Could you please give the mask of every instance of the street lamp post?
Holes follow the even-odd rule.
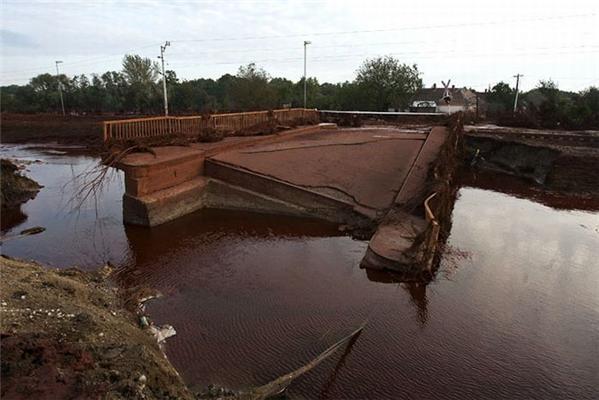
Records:
[[[311,44],[311,41],[304,41],[304,103],[303,105],[305,109],[307,106],[307,45]]]
[[[166,82],[165,67],[164,53],[166,49],[167,46],[170,46],[170,41],[166,41],[165,44],[160,46],[160,50],[161,54],[158,58],[162,59],[161,60],[162,67],[163,87],[164,106],[164,110],[165,116],[168,116],[168,99]]]
[[[64,117],[65,115],[65,110],[63,98],[62,89],[62,84],[59,79],[59,69],[58,65],[64,62],[57,60],[59,61],[55,61],[56,69],[56,76],[58,84],[58,89],[60,98],[62,113]]]

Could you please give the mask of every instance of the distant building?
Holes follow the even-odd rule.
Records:
[[[445,88],[437,88],[435,83],[431,88],[424,88],[419,90],[412,99],[410,107],[410,112],[427,112],[454,113],[460,111],[469,111],[476,112],[477,94],[475,91],[469,89],[452,87],[449,91],[451,98],[449,104],[444,100],[445,92]]]

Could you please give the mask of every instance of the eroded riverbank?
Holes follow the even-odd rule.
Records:
[[[235,389],[260,384],[303,364],[368,317],[367,329],[346,353],[339,353],[293,384],[289,392],[291,397],[318,398],[595,398],[599,352],[599,269],[595,267],[599,242],[599,214],[595,211],[557,210],[523,198],[470,187],[461,188],[454,210],[452,230],[436,279],[426,286],[398,284],[390,274],[367,272],[358,268],[367,243],[343,235],[336,226],[310,220],[219,211],[203,211],[154,229],[125,228],[120,217],[122,184],[118,176],[104,194],[97,217],[91,204],[78,215],[68,214],[63,202],[69,193],[62,189],[73,174],[96,160],[89,158],[22,152],[20,156],[43,159],[44,164],[30,166],[31,176],[46,187],[21,209],[29,218],[12,230],[20,230],[31,225],[47,226],[46,233],[3,244],[3,253],[68,266],[76,265],[91,268],[109,261],[118,267],[118,280],[123,288],[146,284],[161,291],[165,297],[150,303],[147,310],[157,323],[172,323],[179,333],[165,344],[168,357],[192,388],[214,383]]]
[[[106,281],[110,273],[110,268],[103,268],[91,274],[72,269],[52,270],[45,266],[9,259],[1,256],[0,265],[2,356],[2,398],[9,399],[107,398],[116,399],[127,398],[160,399],[167,398],[190,399],[195,398],[182,381],[178,373],[166,359],[151,333],[139,326],[136,315],[122,306],[123,300],[116,289]]]

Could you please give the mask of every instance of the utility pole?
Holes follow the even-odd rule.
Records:
[[[516,87],[515,91],[516,91],[515,95],[515,99],[514,104],[513,113],[516,113],[517,109],[518,98],[519,92],[519,78],[525,76],[519,73],[513,76],[517,79],[516,83]]]
[[[166,82],[165,67],[164,53],[166,49],[167,46],[170,46],[170,41],[166,41],[164,45],[161,45],[160,50],[161,54],[158,58],[162,59],[161,60],[162,67],[163,85],[164,106],[164,110],[165,116],[168,116],[168,99]]]
[[[56,69],[56,76],[58,85],[58,89],[60,98],[62,113],[64,117],[66,115],[65,110],[63,98],[62,88],[62,84],[59,79],[59,69],[58,65],[64,61],[55,61]]]
[[[303,105],[305,109],[307,106],[307,45],[311,44],[311,41],[304,41],[304,103]]]

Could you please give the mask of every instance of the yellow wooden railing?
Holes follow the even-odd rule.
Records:
[[[207,116],[161,117],[154,117],[103,121],[103,137],[105,142],[154,137],[172,134],[181,134],[191,136],[198,135],[202,129],[211,128],[228,132],[234,132],[269,122],[271,118],[270,111],[251,112],[220,114],[214,114]],[[295,109],[281,109],[272,111],[275,119],[281,124],[290,123],[295,121],[318,118],[319,114],[316,109],[293,108]]]

